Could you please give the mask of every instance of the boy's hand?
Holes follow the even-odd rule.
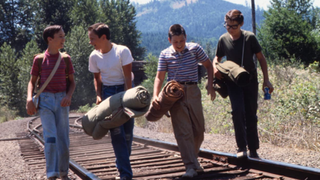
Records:
[[[62,100],[60,104],[62,107],[66,107],[71,105],[71,97],[67,96],[65,96]]]
[[[100,104],[102,102],[102,98],[99,96],[97,96],[96,101],[96,105]]]
[[[37,110],[32,100],[31,98],[31,100],[27,100],[26,108],[28,116],[29,115],[34,115],[37,111]]]
[[[213,68],[214,72],[214,78],[216,78],[220,80],[224,79],[223,78],[222,74],[220,72],[217,68]]]
[[[269,93],[271,94],[272,93],[274,89],[271,83],[269,82],[271,81],[264,81],[263,84],[262,89],[264,92],[264,87],[268,87],[269,89]]]
[[[157,97],[154,97],[153,102],[152,100],[152,105],[155,110],[160,110],[161,108],[161,107],[157,99]]]
[[[216,97],[216,93],[213,87],[211,85],[211,89],[210,87],[207,87],[207,95],[211,95],[210,96],[212,102]]]

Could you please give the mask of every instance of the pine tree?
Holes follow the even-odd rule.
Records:
[[[66,0],[68,1],[62,0],[30,0],[30,4],[34,13],[34,17],[32,23],[37,42],[38,43],[41,50],[45,50],[47,48],[47,44],[45,44],[45,42],[42,37],[43,31],[47,26],[52,25],[61,25],[63,28],[65,33],[67,34],[71,28],[70,15],[73,3],[72,1]]]
[[[0,25],[0,46],[2,46],[5,42],[16,50],[17,54],[23,49],[25,45],[31,38],[31,26],[30,24],[32,13],[30,6],[27,0],[0,0],[0,20],[1,18]]]
[[[72,23],[72,26],[78,26],[80,25],[84,27],[88,27],[96,22],[100,15],[99,11],[98,10],[98,1],[86,0],[74,0],[72,9],[70,15],[70,19]]]
[[[134,58],[135,59],[139,60],[143,59],[143,56],[145,52],[145,49],[139,46],[141,42],[140,38],[142,34],[136,28],[136,23],[135,19],[136,13],[134,6],[130,4],[130,0],[100,0],[99,3],[100,11],[102,14],[100,21],[105,23],[109,26],[111,33],[111,40],[115,43],[124,45],[128,47],[131,51]]]
[[[297,1],[289,0],[288,1],[282,0],[272,0],[271,4],[272,4],[271,8],[264,14],[265,18],[264,22],[259,30],[258,38],[261,40],[261,44],[264,48],[264,54],[268,57],[272,59],[282,58],[290,60],[292,58],[298,59],[307,64],[315,60],[316,56],[317,43],[311,33],[313,29],[310,19],[311,19],[309,11],[311,7],[310,0],[301,0]]]
[[[20,99],[18,107],[18,111],[20,115],[27,115],[25,105],[26,105],[27,91],[28,82],[29,82],[31,76],[30,73],[33,62],[34,55],[40,53],[40,50],[35,40],[31,40],[31,41],[27,43],[25,49],[23,50],[21,58],[18,59],[16,63],[18,68],[19,68],[18,79],[18,83],[16,87],[18,88],[19,94],[19,99]]]
[[[85,105],[86,104],[95,102],[96,95],[93,82],[93,77],[92,73],[88,69],[88,60],[89,56],[93,49],[93,48],[89,43],[87,32],[87,27],[77,26],[70,31],[66,38],[65,49],[67,53],[71,56],[72,63],[75,70],[74,76],[76,83],[76,87],[75,91],[73,95],[72,106],[76,107]]]
[[[17,56],[16,52],[11,46],[6,43],[4,43],[0,48],[0,87],[1,103],[0,101],[1,106],[6,106],[11,109],[16,111],[19,104],[20,99],[19,98],[19,88],[17,88],[19,82],[18,81],[18,77],[19,69],[16,62],[17,60]]]

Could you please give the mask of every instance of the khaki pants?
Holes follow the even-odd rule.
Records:
[[[185,93],[184,97],[177,101],[170,110],[170,112],[172,119],[172,123],[175,136],[183,162],[187,170],[188,169],[194,169],[199,168],[200,165],[197,159],[198,157],[199,150],[204,138],[204,119],[202,106],[201,101],[201,92],[197,85],[184,85],[184,89]]]

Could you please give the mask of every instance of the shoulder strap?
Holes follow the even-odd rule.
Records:
[[[244,56],[245,42],[245,36],[243,32],[243,41],[242,54],[241,67],[245,67],[243,65]]]
[[[34,58],[37,57],[37,61],[39,70],[39,75],[41,72],[42,63],[44,58],[44,53],[41,53],[39,54],[34,55]]]
[[[67,79],[69,75],[69,69],[70,65],[69,56],[66,52],[62,52],[64,53],[61,53],[63,59],[64,59],[66,66],[65,72],[66,76]]]

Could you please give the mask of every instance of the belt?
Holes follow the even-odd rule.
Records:
[[[186,85],[193,85],[198,83],[196,82],[178,82],[179,84]]]

